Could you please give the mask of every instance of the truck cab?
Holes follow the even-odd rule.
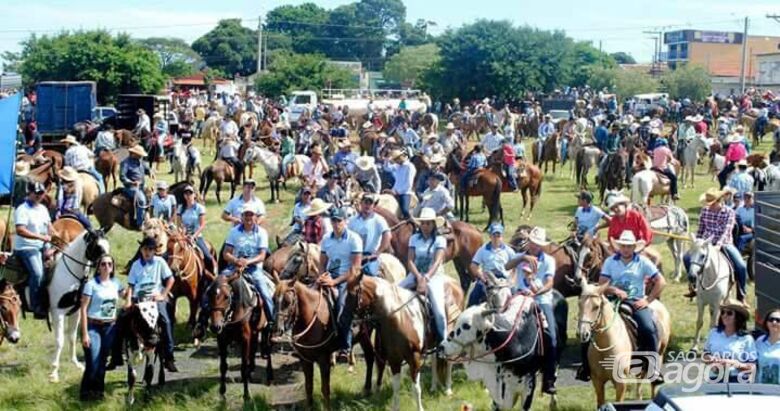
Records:
[[[294,128],[296,126],[302,114],[307,110],[311,113],[318,104],[317,94],[313,91],[293,91],[288,104],[290,111],[290,121]]]

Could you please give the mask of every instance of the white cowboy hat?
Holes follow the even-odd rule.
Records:
[[[693,121],[696,122],[701,122],[703,120],[703,116],[699,115],[697,115],[693,117]]]
[[[547,239],[546,230],[541,227],[536,227],[529,233],[528,240],[533,243],[543,247],[548,245],[551,243]]]
[[[455,130],[456,127],[455,126],[453,122],[448,122],[446,126],[446,130]]]
[[[15,174],[19,176],[26,176],[30,171],[30,165],[28,162],[24,161],[17,161],[15,167]]]
[[[361,156],[356,159],[355,164],[357,168],[361,170],[366,171],[374,167],[375,167],[375,161],[373,157],[369,156]]]
[[[323,213],[329,210],[332,206],[332,204],[325,201],[319,198],[315,198],[311,203],[309,210],[306,212],[306,216],[315,216]]]
[[[433,164],[438,164],[442,163],[446,161],[446,157],[440,153],[435,153],[428,158],[428,163]]]
[[[78,177],[78,173],[74,168],[69,166],[64,166],[63,169],[58,172],[60,179],[69,182],[75,181]]]
[[[431,133],[426,137],[429,142],[432,139],[437,139],[440,137],[437,134],[433,133]]]
[[[137,155],[141,157],[146,157],[148,154],[144,148],[140,145],[136,145],[128,149],[128,153]]]
[[[661,134],[661,130],[658,128],[652,128],[650,131],[651,134],[659,135]]]
[[[637,240],[634,234],[631,230],[624,230],[621,234],[619,238],[615,240],[615,243],[619,245],[626,245],[633,246],[637,245]]]
[[[374,125],[369,121],[365,121],[367,122],[363,123],[362,128],[365,129],[371,128]]]
[[[608,201],[607,202],[607,208],[610,209],[620,204],[628,204],[630,203],[630,199],[621,193],[617,195],[610,197]]]
[[[486,104],[490,102],[490,98],[486,98],[488,97],[485,98],[481,101]]]
[[[60,140],[61,143],[66,144],[78,144],[78,141],[77,141],[75,136],[68,134],[65,139]]]
[[[641,118],[640,122],[644,123],[645,122],[650,122],[650,120],[651,120],[649,116],[645,116]]]
[[[168,183],[165,181],[159,180],[155,185],[157,190],[158,189],[168,189]]]
[[[444,225],[444,220],[441,216],[437,216],[434,210],[428,207],[424,207],[420,212],[419,217],[412,219],[418,224],[427,221],[434,221],[437,227]]]
[[[686,116],[684,119],[684,121],[692,122],[694,121],[694,117],[690,116]]]

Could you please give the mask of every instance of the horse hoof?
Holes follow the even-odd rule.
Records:
[[[132,406],[134,403],[134,397],[130,396],[126,398],[126,403],[128,406]]]
[[[83,363],[76,361],[75,360],[74,364],[79,371],[83,372],[85,369],[85,367]]]
[[[451,397],[453,396],[453,392],[452,389],[449,388],[445,390],[444,395],[447,397]]]
[[[348,366],[347,372],[350,374],[354,374],[355,372],[354,366],[350,365],[351,366]]]
[[[56,372],[52,372],[49,377],[49,382],[52,383],[59,383],[60,381],[59,377],[58,372],[54,371]]]

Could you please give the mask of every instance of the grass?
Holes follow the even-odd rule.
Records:
[[[48,379],[53,340],[44,323],[28,318],[22,321],[22,341],[14,346],[7,343],[0,346],[0,409],[9,410],[111,410],[124,408],[125,371],[107,373],[107,399],[99,403],[82,404],[77,400],[81,373],[65,360],[60,366],[60,384],[49,384]],[[240,384],[229,384],[226,403],[219,401],[217,359],[200,361],[198,370],[187,370],[193,376],[182,381],[172,382],[161,389],[154,388],[145,395],[137,395],[136,409],[174,410],[195,409],[271,409],[266,400],[276,391],[252,383],[253,400],[243,404]],[[547,228],[550,238],[561,240],[567,236],[567,223],[572,220],[575,207],[574,194],[576,190],[568,175],[568,164],[563,172],[546,176],[542,195],[530,223]],[[356,374],[348,374],[343,366],[336,367],[332,377],[333,409],[345,410],[386,409],[391,405],[392,393],[388,373],[381,391],[367,398],[360,395],[365,365],[358,363]],[[695,322],[695,305],[682,297],[686,289],[684,284],[670,283],[664,293],[663,300],[672,314],[673,326],[672,351],[687,350],[692,344]],[[454,395],[449,397],[424,391],[423,398],[427,410],[458,410],[463,403],[471,403],[476,410],[489,409],[489,396],[478,383],[467,381],[462,367],[456,365],[454,375]],[[594,390],[587,384],[559,388],[559,408],[565,410],[593,409],[595,404]],[[287,229],[296,184],[291,184],[283,195],[283,202],[277,205],[267,204],[268,213],[267,224],[271,239]],[[212,189],[207,198],[207,226],[204,236],[218,247],[227,235],[228,225],[220,220],[221,207],[217,204]],[[117,226],[109,234],[113,254],[120,263],[128,260],[136,250],[140,235]],[[689,212],[692,227],[696,227],[699,209],[697,196],[712,184],[703,166],[698,169],[696,190],[682,190],[682,200],[677,204]],[[520,195],[507,193],[502,196],[508,230],[528,222],[519,218]],[[188,332],[182,324],[187,314],[186,302],[180,299],[178,307],[177,341],[188,341]],[[578,350],[574,339],[577,310],[575,299],[569,299],[571,313],[569,320],[569,350]],[[414,409],[414,403],[409,379],[405,376],[402,381],[401,398],[402,409]],[[485,227],[488,214],[473,206],[470,222],[477,227]],[[267,184],[259,177],[258,195],[265,201],[269,197]],[[660,245],[664,263],[668,272],[673,266],[667,247]],[[547,408],[548,399],[537,395],[533,409]],[[159,177],[168,180],[167,166],[163,165]],[[315,383],[315,401],[319,401],[319,377]],[[424,388],[429,385],[430,379],[427,371],[422,378]],[[454,276],[454,268],[448,263],[447,273]],[[614,398],[614,392],[609,391],[607,399]],[[231,367],[231,373],[237,379],[237,372]],[[768,149],[767,143],[757,151]],[[230,358],[231,366],[238,360]]]

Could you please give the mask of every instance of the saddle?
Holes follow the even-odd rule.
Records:
[[[135,207],[135,203],[134,198],[131,198],[128,196],[123,188],[116,188],[111,193],[111,198],[110,202],[113,206],[118,208],[126,213],[132,213]]]
[[[654,169],[652,171],[654,172],[660,183],[660,184],[665,185],[669,185],[670,183],[670,179],[664,174]]]
[[[633,351],[636,351],[638,346],[638,328],[637,324],[633,318],[634,309],[629,303],[625,302],[621,302],[618,311],[619,314],[626,326],[626,330],[627,330]]]

